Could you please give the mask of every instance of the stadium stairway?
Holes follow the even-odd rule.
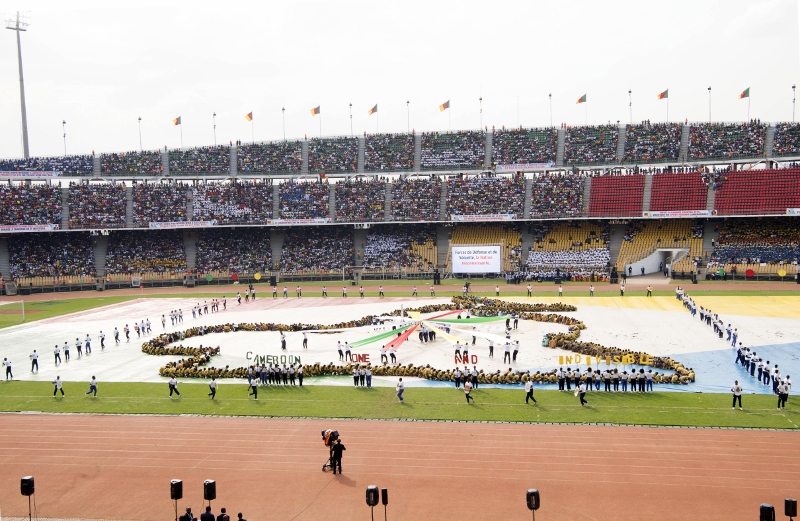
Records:
[[[185,252],[187,269],[192,270],[196,268],[197,250],[197,244],[200,238],[198,231],[187,231],[189,230],[183,232],[183,240]]]
[[[308,140],[303,140],[301,146],[301,175],[309,175],[308,162]]]
[[[582,212],[583,216],[588,215],[590,201],[592,178],[587,176],[584,181],[583,191],[582,208]]]
[[[363,266],[363,261],[367,236],[367,229],[357,228],[354,231],[353,239],[354,241],[354,251],[356,262],[356,266]]]
[[[679,153],[678,160],[682,162],[686,162],[688,156],[688,152],[690,131],[690,126],[687,124],[682,125],[680,150]]]
[[[386,222],[391,221],[391,212],[393,192],[393,185],[391,182],[387,182],[385,185],[384,218],[382,219]]]
[[[521,246],[520,265],[522,266],[526,265],[530,249],[534,243],[534,238],[533,234],[529,232],[527,226],[521,226],[522,229],[520,233],[521,242]]]
[[[707,252],[709,258],[713,252],[712,240],[717,241],[720,235],[719,231],[723,225],[723,221],[714,221],[708,220],[704,222],[703,243],[703,253],[704,261],[706,261],[705,256]]]
[[[12,280],[10,268],[10,256],[8,246],[8,238],[0,238],[0,275],[2,275],[4,279],[8,281]]]
[[[442,180],[441,184],[440,203],[440,214],[439,216],[441,221],[445,221],[449,220],[447,205],[448,185],[446,181]],[[442,250],[438,250],[441,252]]]
[[[710,211],[714,210],[716,191],[708,186],[707,191],[706,210]]]
[[[652,190],[653,176],[651,175],[645,175],[645,180],[643,196],[642,212],[649,211],[650,207]]]
[[[126,186],[126,228],[134,228],[133,209],[134,204],[133,201],[133,189],[132,185]]]
[[[627,125],[620,123],[618,131],[618,140],[616,152],[616,157],[619,159],[624,158],[626,142],[626,137]]]
[[[160,152],[163,174],[168,176],[170,173],[169,159],[169,155],[168,152],[164,151],[165,152]]]
[[[335,184],[330,184],[329,189],[329,217],[331,221],[335,221],[336,217],[336,203]]]
[[[95,177],[99,177],[102,175],[101,166],[101,159],[99,155],[95,155],[93,158],[93,176]]]
[[[357,173],[362,174],[364,173],[365,157],[365,137],[361,136],[357,138],[358,140],[358,148],[357,169]]]
[[[237,161],[238,155],[238,148],[234,146],[231,146],[230,149],[229,168],[230,166],[230,175],[233,176],[237,175],[238,169],[238,165]]]
[[[62,210],[61,229],[65,230],[69,229],[69,187],[61,187],[62,205]]]
[[[191,187],[187,187],[186,198],[187,202],[187,206],[186,221],[190,221],[194,220],[193,203],[193,191]]]
[[[105,235],[95,235],[93,242],[93,256],[95,264],[97,276],[101,277],[106,275],[106,264],[109,236]]]
[[[564,163],[564,155],[565,141],[566,131],[563,126],[558,129],[558,139],[556,161],[556,167],[562,167]]]
[[[766,131],[764,149],[764,153],[765,157],[773,157],[773,149],[775,132],[776,130],[774,125],[768,124]]]
[[[523,219],[530,219],[530,214],[532,199],[532,179],[525,179],[524,188],[525,186],[525,195],[524,202]]]
[[[284,242],[285,242],[286,232],[285,230],[279,230],[274,228],[270,228],[270,242],[272,253],[272,259],[273,265],[278,265],[280,261]]]
[[[485,153],[484,166],[487,168],[491,168],[493,164],[492,162],[493,158],[492,156],[493,136],[493,132],[486,132],[485,139]]]
[[[272,215],[273,219],[277,219],[280,218],[280,188],[278,183],[274,183],[273,186],[272,200],[273,204]]]
[[[414,162],[413,171],[417,172],[421,172],[421,158],[422,138],[422,134],[416,134],[414,141]]]
[[[609,246],[610,258],[610,262],[612,266],[616,265],[626,230],[626,224],[615,224],[610,227],[611,229]]]
[[[442,269],[446,267],[448,253],[450,246],[450,239],[453,227],[441,225],[437,227],[437,268]]]

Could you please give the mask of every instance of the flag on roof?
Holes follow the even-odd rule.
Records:
[[[587,102],[587,95],[585,94],[581,97],[580,97],[576,103],[577,104],[579,104]]]
[[[320,106],[318,106],[315,108],[310,109],[311,115],[314,116],[318,114],[320,114]]]
[[[439,106],[440,113],[441,112],[450,108],[450,100],[447,101]]]
[[[659,100],[664,99],[668,99],[668,89],[662,92],[663,93],[658,94],[658,98]]]
[[[251,112],[245,115],[246,120],[249,122],[251,122],[253,119],[253,113],[251,110]]]
[[[378,110],[378,106],[377,103],[374,107],[369,110],[369,115],[373,115],[372,114],[377,112]]]
[[[181,118],[180,116],[172,120],[174,125],[176,126],[181,125]]]
[[[739,99],[748,98],[750,97],[750,88],[748,87],[739,95]]]

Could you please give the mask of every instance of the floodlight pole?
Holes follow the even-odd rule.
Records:
[[[212,116],[213,118],[213,128],[214,142],[214,146],[216,146],[216,112],[213,112]]]
[[[141,128],[141,121],[142,119],[139,115],[138,120],[139,139],[140,141],[140,151],[143,151],[142,143]]]
[[[633,123],[632,112],[632,90],[629,89],[628,93],[629,95],[629,115],[631,125]]]
[[[284,141],[286,141],[285,130],[285,107],[282,107],[282,113],[283,131],[283,137]]]
[[[67,154],[66,141],[66,134],[65,129],[66,121],[62,119],[62,132],[63,136],[64,152],[64,156],[68,155]]]
[[[552,93],[549,93],[548,95],[549,99],[550,115],[550,126],[552,129],[553,125],[552,104]]]
[[[793,124],[795,121],[795,115],[796,89],[796,85],[794,84],[792,85],[793,97],[792,120]]]
[[[16,20],[7,20],[6,28],[10,30],[16,31],[17,41],[20,94],[21,113],[22,123],[23,153],[25,159],[29,158],[29,148],[26,107],[24,87],[23,68],[22,61],[20,32],[26,31],[29,24],[25,22],[21,22],[19,11],[16,14]]]

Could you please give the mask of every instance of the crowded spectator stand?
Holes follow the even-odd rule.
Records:
[[[248,144],[241,145],[237,149],[237,171],[243,173],[260,173],[264,174],[283,173],[300,173],[302,163],[302,141],[277,141],[273,142]]]
[[[677,161],[680,150],[682,126],[678,123],[652,123],[648,120],[643,122],[639,125],[627,125],[624,162],[629,163],[648,163],[671,162]]]
[[[131,276],[144,276],[148,278],[182,278],[186,270],[186,258],[183,240],[179,231],[169,230],[149,231],[116,231],[111,233],[108,245],[106,265],[106,271],[110,280],[129,280]]]
[[[34,172],[59,172],[70,175],[81,176],[89,176],[93,174],[94,155],[69,155],[71,156],[49,157],[38,157],[23,159],[0,159],[0,171],[19,172],[23,171]]]
[[[356,172],[358,165],[358,139],[350,137],[336,137],[334,138],[314,138],[308,141],[308,154],[309,172],[317,173],[322,172],[330,173],[345,172]]]
[[[269,273],[272,268],[272,253],[270,239],[270,230],[266,228],[239,228],[232,230],[206,229],[202,231],[197,246],[196,271],[202,277],[211,274],[213,279],[228,278],[233,274],[251,276],[257,273]]]
[[[433,269],[436,260],[433,255],[433,248],[429,246],[436,240],[436,226],[424,225],[408,225],[394,226],[383,226],[371,229],[367,235],[362,266],[368,270],[397,270],[428,271]],[[429,253],[426,255],[422,254],[427,248]]]
[[[8,245],[11,275],[19,286],[46,286],[55,284],[93,281],[96,273],[92,239],[87,232],[73,233],[47,233],[41,234],[29,233],[12,235],[9,239]]]
[[[414,135],[405,133],[399,134],[375,134],[365,135],[364,170],[368,172],[379,171],[408,171],[413,169],[414,155]]]
[[[492,150],[492,159],[495,165],[504,165],[555,164],[558,144],[558,133],[556,129],[546,128],[537,128],[529,129],[521,128],[515,129],[503,129],[493,131]]]
[[[618,126],[612,125],[601,125],[597,126],[566,127],[564,158],[565,164],[575,165],[596,164],[614,164],[619,160],[616,156],[619,130]]]
[[[386,182],[379,180],[373,180],[361,178],[356,178],[335,184],[336,210],[336,219],[340,222],[374,222],[383,220],[386,195]]]
[[[319,226],[315,227],[294,227],[289,229],[284,240],[280,261],[280,271],[293,274],[312,273],[336,273],[354,265],[354,245],[352,229],[330,226]]]
[[[126,224],[126,187],[124,183],[70,183],[69,188],[69,229],[94,228],[124,228]]]
[[[169,152],[170,175],[183,174],[229,174],[231,170],[230,146],[218,145],[220,146],[210,146],[181,150],[173,150]]]
[[[784,122],[776,124],[773,145],[772,153],[776,156],[800,156],[800,123],[793,123]]]
[[[327,182],[289,181],[280,185],[280,219],[316,219],[329,217],[330,186]]]
[[[192,220],[201,221],[215,221],[218,225],[241,224],[267,224],[272,217],[273,211],[273,184],[268,181],[248,181],[237,180],[233,182],[208,182],[200,183],[192,187],[193,207],[193,215]]]
[[[101,171],[104,176],[155,176],[163,173],[163,167],[160,151],[132,151],[123,153],[113,153],[101,154],[100,159],[101,167]]]
[[[0,184],[0,225],[38,225],[51,224],[60,225],[62,220],[62,212],[63,206],[60,186],[38,183],[29,185],[12,183]]]
[[[530,214],[531,218],[559,218],[580,216],[583,211],[583,190],[585,177],[579,173],[570,173],[558,172],[556,173],[545,173],[534,176],[532,180],[531,193],[531,203]]]
[[[764,153],[764,143],[766,128],[758,119],[743,123],[712,123],[692,124],[690,129],[689,154],[690,159],[698,160],[718,158],[722,159],[763,157]]]
[[[447,210],[450,215],[514,215],[518,218],[523,215],[525,198],[524,178],[520,173],[510,176],[490,174],[483,174],[471,176],[461,175],[450,177],[447,182]]]
[[[448,170],[472,168],[483,168],[485,164],[485,131],[460,131],[449,133],[423,133],[421,149],[421,170]]]
[[[133,218],[135,227],[146,227],[152,222],[176,222],[187,221],[187,185],[163,183],[157,184],[135,183],[133,187]]]
[[[440,219],[441,196],[442,182],[438,177],[420,178],[407,177],[398,179],[392,186],[391,217],[392,221],[435,221]]]

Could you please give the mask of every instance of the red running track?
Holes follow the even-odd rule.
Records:
[[[27,501],[19,492],[19,477],[34,475],[38,517],[163,520],[175,517],[169,494],[169,479],[184,480],[184,497],[178,507],[202,511],[202,481],[216,479],[218,499],[212,503],[215,515],[223,505],[232,513],[243,512],[247,520],[370,520],[364,489],[372,484],[389,489],[388,520],[531,520],[525,504],[525,489],[539,488],[542,502],[537,520],[717,520],[756,519],[759,503],[768,502],[782,509],[783,498],[800,496],[800,439],[796,432],[696,429],[377,421],[335,421],[247,418],[54,415],[0,415],[0,506],[4,515],[27,516]],[[320,470],[328,455],[319,432],[327,427],[339,430],[346,448],[341,477]]]

